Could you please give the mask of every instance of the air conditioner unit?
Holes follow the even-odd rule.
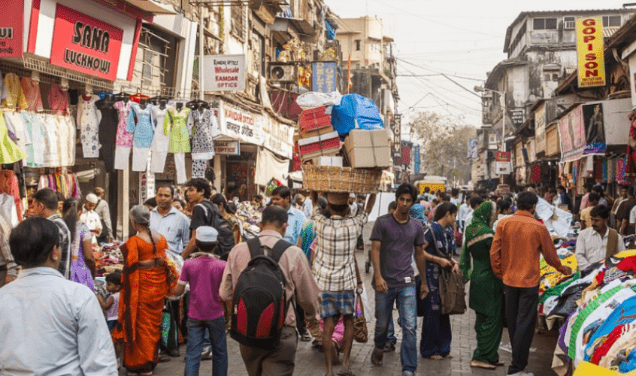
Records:
[[[297,69],[296,65],[288,63],[269,63],[268,70],[268,78],[271,82],[292,83],[296,82],[298,76]]]

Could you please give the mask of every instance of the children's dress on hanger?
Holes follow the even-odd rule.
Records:
[[[99,153],[98,129],[100,118],[95,104],[100,98],[95,95],[87,98],[83,95],[80,95],[77,110],[77,125],[81,132],[80,136],[81,140],[84,158],[99,158]]]
[[[149,154],[154,132],[152,121],[151,104],[142,109],[141,105],[133,103],[129,116],[126,132],[134,133],[133,144],[133,161],[132,170],[137,172],[146,171]]]
[[[118,123],[116,135],[115,166],[115,170],[124,170],[128,169],[130,152],[131,152],[133,138],[133,134],[126,131],[127,124],[131,106],[134,103],[130,101],[124,102],[125,101],[120,101],[113,104],[114,108],[118,110]]]

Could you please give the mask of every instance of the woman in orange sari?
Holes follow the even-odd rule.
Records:
[[[118,324],[112,335],[114,341],[123,343],[124,354],[123,362],[127,371],[144,375],[151,375],[158,361],[158,345],[160,338],[160,326],[164,301],[168,291],[176,286],[178,277],[175,270],[169,265],[165,252],[168,247],[166,240],[162,235],[151,232],[149,227],[150,219],[150,213],[144,205],[137,205],[131,209],[130,214],[132,226],[137,231],[137,235],[130,238],[121,249],[125,260],[122,278],[123,288],[120,293],[121,299],[119,306],[119,313]]]

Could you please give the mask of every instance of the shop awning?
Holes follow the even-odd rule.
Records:
[[[301,34],[312,36],[315,34],[315,31],[308,21],[303,19],[293,18],[277,17],[273,25],[269,26],[272,31],[282,31],[286,32],[291,25],[299,34]]]
[[[261,147],[258,152],[254,180],[256,184],[265,186],[273,178],[284,181],[288,174],[290,160],[279,157],[267,149]]]
[[[172,5],[164,5],[157,1],[151,0],[122,0],[122,1],[151,14],[156,15],[168,15],[177,14]]]

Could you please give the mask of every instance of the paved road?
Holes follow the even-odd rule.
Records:
[[[469,366],[476,343],[474,328],[475,313],[470,309],[466,314],[459,316],[452,316],[451,322],[453,337],[451,359],[437,361],[420,358],[416,375],[458,376],[469,375],[499,376],[506,375],[507,367],[500,367],[493,371],[474,369]],[[370,362],[370,356],[373,349],[373,338],[374,320],[368,323],[369,335],[369,342],[362,344],[354,342],[352,353],[352,369],[355,375],[387,376],[400,375],[402,371],[399,354],[401,334],[398,326],[398,351],[384,355],[383,367],[375,367]],[[557,333],[554,331],[547,334],[536,334],[532,345],[533,350],[530,356],[530,363],[527,370],[538,376],[555,375],[550,367],[552,360],[552,353],[556,345]],[[295,375],[304,376],[319,376],[324,375],[324,358],[322,353],[308,342],[299,342],[296,357]],[[240,376],[247,375],[239,352],[238,343],[228,337],[229,369],[229,374],[233,376]],[[181,345],[181,358],[172,358],[170,362],[160,363],[153,374],[163,376],[183,375],[184,364],[185,345]],[[202,361],[200,375],[210,375],[212,360]],[[500,359],[508,364],[511,360],[511,353],[499,349]],[[358,251],[356,256],[360,266],[364,265],[367,256],[362,251]],[[372,274],[365,274],[365,288],[370,289],[371,279]],[[371,308],[373,309],[373,292],[368,289]],[[508,343],[507,330],[504,330],[503,343]],[[418,333],[421,333],[421,317],[418,322]],[[396,320],[398,316],[396,311],[393,316]],[[337,365],[335,372],[339,370]]]

